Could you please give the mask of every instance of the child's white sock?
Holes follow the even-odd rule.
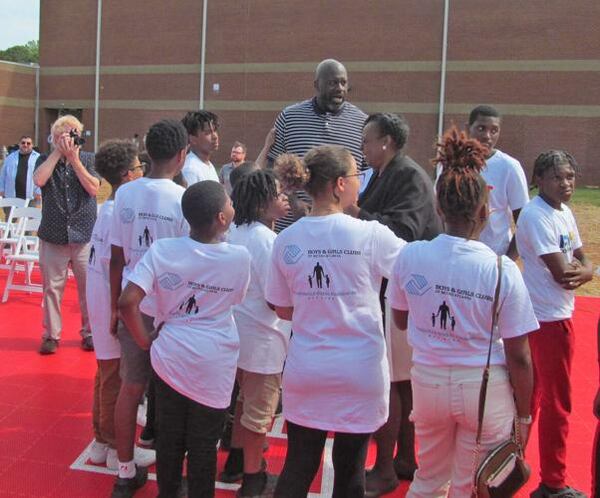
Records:
[[[129,479],[134,477],[136,473],[135,461],[133,460],[127,462],[123,462],[119,461],[119,478],[125,478]]]

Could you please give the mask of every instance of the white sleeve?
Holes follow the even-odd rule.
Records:
[[[257,282],[264,297],[267,281],[267,275],[269,271],[269,267],[271,262],[271,258],[273,251],[273,241],[265,239],[260,241],[261,242],[254,247],[260,251],[252,256],[252,265],[254,268]]]
[[[293,306],[291,295],[290,288],[283,273],[280,268],[281,255],[279,254],[281,250],[280,245],[276,242],[274,246],[272,255],[270,261],[269,269],[266,282],[265,291],[265,295],[267,302],[280,307],[289,307]]]
[[[397,237],[388,227],[383,225],[375,221],[371,221],[374,225],[373,232],[373,263],[381,276],[389,279],[391,277],[394,264],[401,250],[405,247],[406,243],[403,239]]]
[[[402,277],[404,261],[406,255],[405,251],[401,251],[397,258],[393,268],[392,276],[389,280],[386,295],[389,304],[392,309],[401,310],[408,310],[408,303],[403,285],[403,277]]]
[[[110,244],[120,247],[124,247],[122,230],[122,223],[120,214],[121,206],[119,192],[118,190],[115,197],[111,228],[110,229]]]
[[[514,262],[513,262],[503,255],[502,259],[503,269],[503,276],[501,284],[500,299],[500,306],[498,324],[498,329],[499,333],[502,338],[511,338],[523,335],[539,329],[539,324],[535,316],[531,300],[520,271]]]
[[[507,184],[507,197],[509,206],[511,211],[522,209],[529,201],[529,194],[527,182],[524,171],[520,163],[516,159],[509,170],[509,176]]]
[[[241,284],[239,294],[235,304],[240,304],[245,299],[246,295],[249,285],[251,276],[251,272],[250,268],[251,264],[251,259],[250,255],[246,249],[242,248],[245,251],[241,253],[244,257],[240,259],[239,267],[236,266],[236,271],[239,271]]]
[[[555,253],[560,253],[559,241],[557,237],[551,220],[546,217],[540,217],[534,212],[530,212],[522,221],[519,217],[518,230],[522,231],[522,235],[528,240],[536,256],[540,256]]]
[[[153,295],[155,288],[155,274],[156,276],[155,265],[153,256],[157,246],[155,242],[146,252],[138,262],[127,278],[128,280],[142,288],[147,295]]]

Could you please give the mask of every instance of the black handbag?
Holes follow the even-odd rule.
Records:
[[[497,325],[502,269],[501,255],[497,259],[498,277],[495,292],[493,306],[492,325],[487,360],[483,375],[479,398],[478,425],[474,458],[474,475],[472,496],[476,498],[511,498],[528,481],[530,474],[530,468],[524,458],[518,423],[513,422],[513,431],[509,439],[501,443],[490,451],[475,470],[475,466],[480,452],[481,442],[481,437],[490,367],[490,362],[493,340],[493,335]]]

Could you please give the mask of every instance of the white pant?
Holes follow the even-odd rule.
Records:
[[[425,498],[444,497],[467,498],[471,496],[475,443],[478,421],[478,403],[483,367],[435,367],[415,364],[412,369],[413,409],[412,413],[418,445],[418,468],[406,498]],[[492,366],[488,386],[479,460],[483,459],[489,450],[509,437],[515,412],[512,387],[509,382],[506,366]]]

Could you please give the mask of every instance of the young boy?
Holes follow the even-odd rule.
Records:
[[[536,316],[541,328],[528,336],[534,367],[534,391],[532,399],[532,413],[534,417],[539,413],[540,486],[530,495],[534,498],[557,497],[579,498],[586,495],[566,485],[566,442],[569,428],[568,419],[571,409],[571,390],[570,377],[574,343],[574,332],[572,318],[574,307],[574,290],[592,279],[592,264],[585,257],[575,220],[571,211],[564,203],[569,201],[574,191],[577,166],[574,158],[566,151],[552,150],[539,155],[534,164],[533,181],[540,193],[525,206],[518,220],[516,237],[519,251],[524,263],[524,279],[530,294]]]
[[[156,390],[157,454],[157,477],[160,497],[175,497],[181,490],[183,461],[187,451],[188,497],[193,498],[206,498],[214,495],[216,464],[216,445],[222,429],[234,382],[239,348],[238,333],[232,315],[232,306],[241,303],[245,296],[250,276],[250,257],[246,248],[221,242],[234,216],[234,209],[222,185],[212,181],[202,181],[189,187],[182,198],[182,211],[191,228],[190,236],[157,241],[143,257],[129,276],[129,282],[119,301],[119,308],[126,324],[141,349],[150,351]],[[144,321],[139,307],[146,295],[155,297],[160,334],[153,343],[151,329]]]
[[[112,246],[110,268],[111,292],[111,330],[116,331],[121,347],[121,357],[120,372],[122,383],[115,409],[115,424],[119,465],[119,474],[113,490],[112,498],[129,498],[147,480],[147,468],[135,468],[134,453],[137,407],[151,376],[149,352],[140,349],[123,323],[117,324],[117,304],[120,293],[135,265],[155,241],[167,237],[185,236],[189,229],[181,210],[181,199],[185,190],[171,180],[181,171],[185,158],[188,137],[185,129],[180,122],[172,120],[162,120],[152,126],[147,133],[146,145],[151,161],[151,171],[148,176],[123,186],[117,192],[115,199],[113,223],[111,231],[111,242]],[[152,329],[156,312],[154,298],[149,297],[140,305],[147,328]],[[150,465],[154,461],[145,460],[140,466]]]
[[[92,234],[89,261],[87,272],[87,306],[97,361],[97,369],[94,386],[93,425],[95,439],[90,450],[90,460],[96,464],[106,463],[107,468],[117,471],[118,465],[115,441],[114,414],[115,406],[121,383],[119,375],[120,347],[118,340],[109,331],[110,308],[110,293],[109,266],[111,250],[109,234],[113,219],[114,197],[120,186],[142,176],[143,170],[138,157],[138,149],[134,143],[126,140],[110,140],[102,145],[96,154],[96,170],[112,187],[111,197],[101,206]]]
[[[522,166],[518,160],[495,148],[500,136],[501,126],[501,116],[497,109],[489,105],[479,105],[471,111],[465,129],[470,138],[478,140],[487,150],[485,166],[481,173],[489,189],[489,205],[490,213],[488,223],[480,235],[480,241],[500,255],[506,255],[515,261],[518,256],[515,240],[511,230],[512,221],[517,221],[521,210],[529,200],[527,181]],[[438,166],[438,176],[442,171]]]

